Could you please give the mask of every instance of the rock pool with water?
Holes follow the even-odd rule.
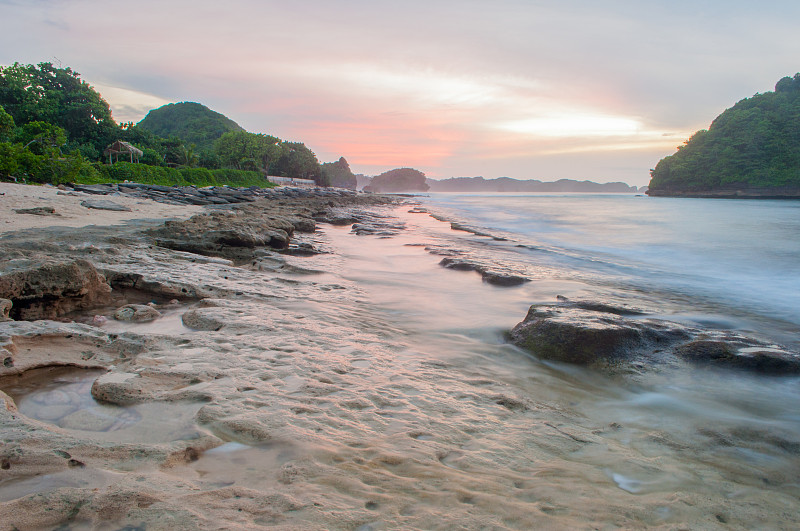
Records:
[[[530,304],[553,303],[557,296],[644,308],[653,316],[697,327],[738,332],[797,348],[796,274],[760,292],[753,287],[763,277],[720,279],[700,266],[716,260],[723,276],[736,269],[737,241],[711,239],[704,248],[697,229],[686,246],[675,245],[675,235],[692,211],[684,202],[632,197],[485,197],[444,195],[418,199],[419,205],[360,207],[349,220],[360,226],[318,223],[314,233],[295,234],[293,241],[324,252],[293,256],[256,248],[247,259],[204,256],[158,246],[137,227],[91,234],[91,248],[55,236],[34,246],[49,253],[89,260],[106,277],[119,279],[108,305],[58,321],[1,323],[13,364],[0,384],[8,396],[2,415],[3,450],[0,477],[0,528],[143,529],[429,529],[794,528],[800,492],[800,391],[796,377],[692,365],[678,359],[662,364],[634,363],[614,371],[548,361],[506,342],[506,333],[524,318]],[[114,320],[114,311],[128,303],[156,305],[162,316],[150,323]],[[22,380],[28,367],[43,366],[54,358],[74,367],[67,373]],[[795,203],[778,203],[789,211],[782,220],[764,221],[760,203],[736,203],[762,213],[753,223],[799,224]],[[513,287],[484,282],[483,272],[527,278]],[[798,259],[795,241],[778,250],[761,240],[758,244],[783,260]],[[439,266],[443,256],[457,257],[479,267],[461,271]]]

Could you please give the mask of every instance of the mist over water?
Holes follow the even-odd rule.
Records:
[[[361,287],[374,318],[394,325],[388,336],[405,345],[384,361],[383,370],[373,375],[375,389],[402,383],[397,405],[397,432],[418,429],[420,446],[435,444],[441,465],[412,474],[431,474],[513,528],[523,528],[545,515],[557,515],[557,525],[664,525],[685,522],[712,528],[718,526],[784,528],[793,515],[800,489],[797,478],[800,473],[800,381],[795,377],[770,377],[701,368],[652,367],[632,375],[604,374],[580,367],[545,362],[504,342],[503,333],[523,319],[530,303],[555,301],[555,295],[626,303],[666,318],[711,327],[736,329],[796,347],[800,328],[800,245],[800,202],[677,200],[622,196],[461,195],[438,194],[419,199],[427,209],[504,238],[500,240],[455,230],[426,215],[397,210],[407,229],[391,239],[355,237],[345,229],[325,228],[325,236],[342,260],[338,274]],[[424,250],[457,250],[464,256],[490,262],[527,274],[533,281],[513,289],[484,284],[476,273],[439,268],[440,256]],[[461,515],[453,506],[423,503],[431,514]],[[394,443],[388,438],[375,445],[391,452]],[[418,495],[406,492],[409,505]],[[531,511],[525,519],[518,516],[520,510]]]
[[[535,248],[516,257],[527,265],[551,266],[559,277],[580,278],[595,289],[607,286],[623,296],[647,299],[650,294],[659,308],[669,313],[708,314],[704,318],[755,321],[745,325],[779,335],[783,341],[798,341],[796,334],[800,319],[800,201],[651,198],[631,195],[455,194],[435,194],[426,200],[431,206]]]

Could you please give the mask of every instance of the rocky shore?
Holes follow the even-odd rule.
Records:
[[[112,521],[142,529],[164,527],[165,514],[179,514],[170,526],[177,529],[215,528],[241,510],[239,499],[259,496],[260,511],[280,511],[299,503],[287,495],[219,488],[189,503],[182,492],[186,483],[174,469],[198,460],[204,452],[233,441],[257,444],[292,435],[264,427],[256,414],[226,399],[233,385],[245,385],[249,368],[234,359],[248,352],[268,352],[253,342],[282,340],[286,334],[302,342],[309,332],[292,312],[263,312],[264,304],[316,297],[332,288],[291,279],[320,273],[290,262],[293,255],[312,256],[327,252],[313,238],[317,222],[357,222],[363,229],[378,233],[386,222],[372,207],[392,203],[397,199],[338,190],[274,189],[172,189],[127,185],[77,186],[66,191],[33,187],[7,189],[9,194],[25,192],[53,204],[42,212],[18,212],[12,215],[36,221],[45,215],[55,226],[9,232],[0,237],[0,435],[4,441],[0,452],[0,529],[36,529],[75,525],[93,527]],[[111,213],[130,214],[132,209],[148,209],[152,201],[177,205],[205,206],[210,210],[187,217],[129,220],[117,227],[92,225],[76,230],[67,226],[75,201],[87,202],[86,194],[99,195],[130,210],[112,208]],[[216,507],[213,518],[183,507],[188,503],[192,507],[210,504]],[[19,406],[17,400],[25,385],[35,392]],[[240,525],[249,528],[260,516],[251,514]],[[250,339],[226,346],[236,334]],[[253,271],[259,272],[260,285],[253,285]]]

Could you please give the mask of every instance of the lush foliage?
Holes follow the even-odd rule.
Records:
[[[98,93],[69,68],[58,68],[49,63],[26,65],[17,64],[0,68],[0,179],[17,179],[45,183],[120,181],[127,180],[153,184],[176,185],[188,184],[207,185],[269,186],[266,177],[269,173],[287,177],[312,179],[324,186],[328,182],[314,153],[302,143],[284,141],[272,136],[245,132],[236,122],[197,103],[170,104],[152,111],[137,125],[130,123],[119,126],[114,122],[108,105]],[[129,142],[144,152],[137,165],[118,163],[104,164],[103,150],[117,139]]]
[[[676,153],[661,160],[651,173],[650,191],[708,191],[736,187],[755,188],[800,187],[800,73],[793,77],[785,77],[776,84],[775,91],[761,94],[742,100],[716,118],[708,130],[697,131]]]
[[[58,68],[49,63],[41,63],[36,66],[16,63],[12,66],[0,68],[0,103],[18,126],[34,122],[45,122],[62,128],[67,136],[67,149],[71,151],[84,143],[100,152],[112,141],[118,127],[112,119],[109,107],[105,100],[85,82],[80,79],[80,75],[69,68]]]
[[[215,142],[215,151],[219,162],[222,166],[245,170],[268,172],[272,162],[276,161],[281,154],[280,139],[267,135],[250,133],[245,131],[232,131],[224,134]]]
[[[357,178],[352,172],[345,158],[341,157],[338,161],[329,163],[323,163],[321,166],[322,171],[328,181],[330,186],[355,190],[357,186]]]
[[[138,183],[171,186],[177,185],[214,186],[226,185],[247,187],[256,186],[264,188],[272,186],[260,172],[223,169],[210,170],[205,168],[179,168],[155,166],[125,162],[120,161],[112,165],[96,165],[99,177],[99,182],[118,182],[129,181]]]
[[[314,180],[318,186],[329,186],[330,184],[321,167],[315,154],[307,147],[303,143],[297,142],[289,142],[285,141],[280,144],[281,149],[279,158],[270,166],[270,174],[280,176]]]
[[[430,186],[426,182],[425,174],[417,170],[410,168],[400,168],[388,171],[374,177],[370,185],[364,188],[365,191],[381,192],[428,191]]]
[[[187,146],[194,144],[197,151],[212,151],[217,140],[226,133],[232,131],[245,131],[237,123],[221,114],[212,110],[201,104],[193,102],[181,102],[168,104],[150,111],[136,126],[159,137],[167,138],[175,137]]]

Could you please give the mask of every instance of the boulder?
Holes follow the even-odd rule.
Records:
[[[478,272],[481,276],[483,281],[489,284],[504,287],[508,287],[517,286],[529,281],[530,279],[511,271],[498,267],[494,267],[490,268],[467,259],[450,257],[445,257],[439,263],[439,265],[446,268],[461,271],[473,271]]]
[[[9,313],[11,318],[19,320],[52,319],[72,311],[92,308],[106,304],[110,301],[111,289],[104,278],[91,263],[85,260],[45,260],[39,261],[17,260],[6,262],[0,269],[0,298],[10,300],[13,304]]]
[[[616,313],[586,309],[566,300],[555,304],[531,306],[525,319],[511,330],[510,339],[513,344],[526,349],[545,359],[578,364],[606,364],[624,360],[629,360],[646,355],[682,340],[690,339],[690,333],[680,325],[660,320],[635,320]]]
[[[182,321],[185,326],[194,330],[209,331],[216,331],[221,329],[226,324],[218,317],[219,311],[212,308],[205,308],[201,309],[196,309],[185,312],[182,316]]]
[[[140,322],[151,322],[161,317],[161,313],[153,307],[148,305],[132,304],[128,304],[116,310],[114,314],[114,318],[121,321]]]
[[[583,365],[608,366],[626,362],[641,362],[656,363],[680,360],[697,365],[708,365],[723,368],[740,369],[769,374],[800,374],[800,356],[782,347],[730,331],[695,328],[660,319],[650,318],[641,310],[591,301],[572,301],[560,296],[557,303],[531,306],[525,319],[509,332],[509,341],[543,359]]]
[[[800,373],[800,356],[775,345],[753,344],[749,342],[729,342],[716,339],[706,339],[700,338],[679,346],[674,351],[677,356],[689,362],[721,367],[743,369],[760,373],[778,375]]]
[[[12,320],[10,317],[10,312],[13,305],[12,301],[8,299],[0,299],[0,322],[3,322]]]

